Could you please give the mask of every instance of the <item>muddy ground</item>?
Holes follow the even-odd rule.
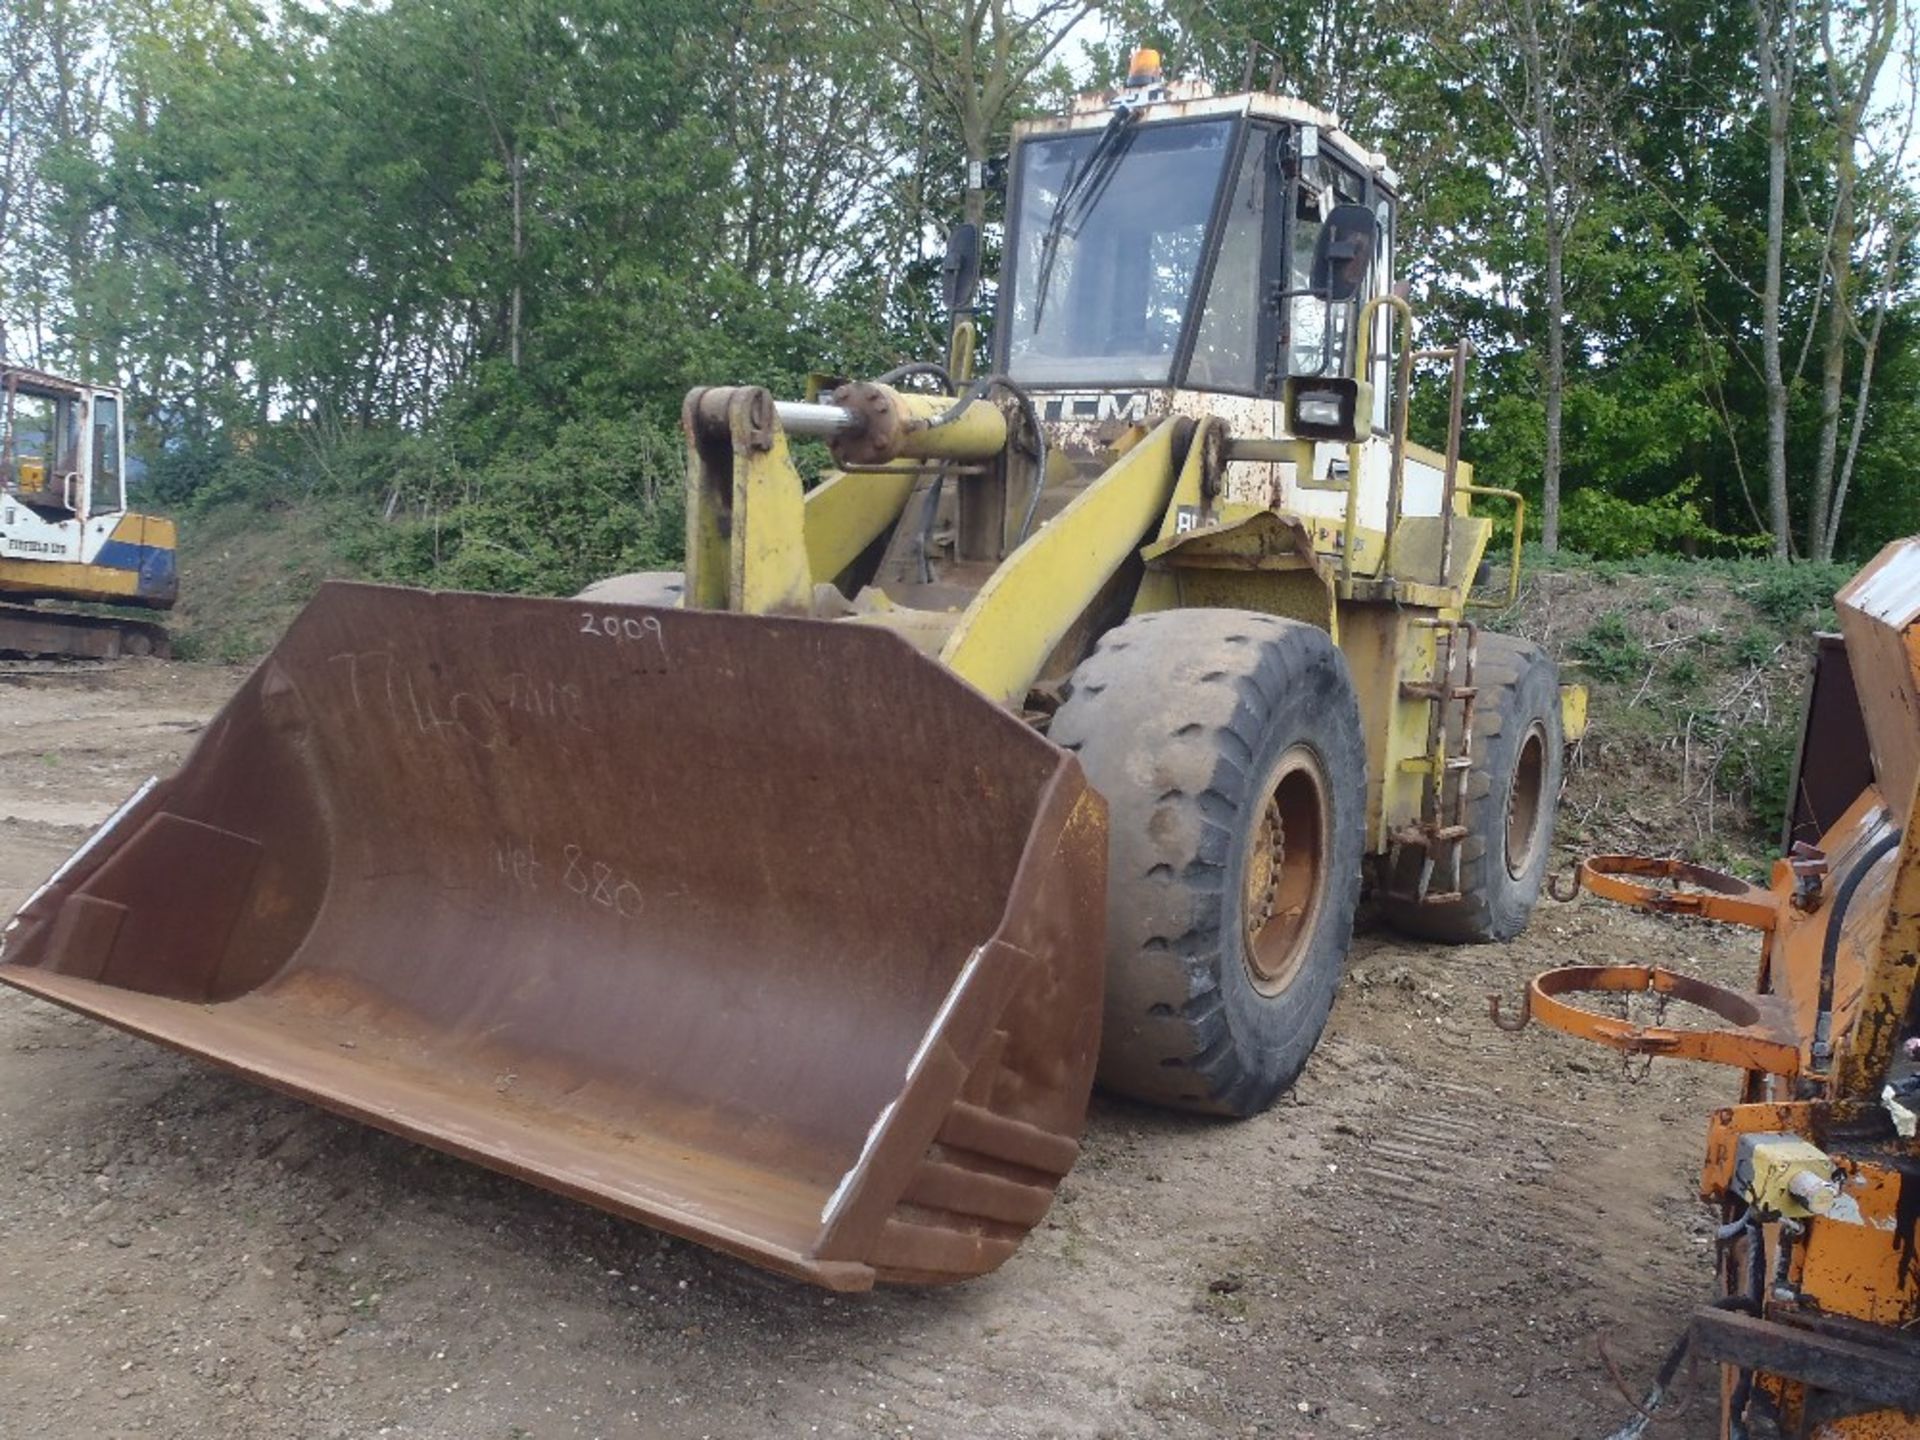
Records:
[[[1739,983],[1751,974],[1747,947],[1701,928],[1618,913],[1591,900],[1545,907],[1512,945],[1451,950],[1407,943],[1375,927],[1360,937],[1328,1035],[1291,1100],[1254,1122],[1214,1124],[1096,1099],[1082,1159],[1045,1224],[998,1274],[957,1289],[834,1298],[279,1097],[10,991],[0,991],[0,1437],[435,1437],[1103,1437],[1298,1436],[1601,1437],[1630,1415],[1599,1361],[1599,1335],[1638,1386],[1710,1284],[1710,1227],[1691,1195],[1708,1108],[1730,1094],[1730,1076],[1674,1065],[1641,1070],[1538,1029],[1510,1038],[1488,1024],[1484,996],[1552,963],[1645,956]],[[0,917],[10,911],[137,782],[176,763],[242,672],[213,666],[127,662],[116,666],[0,668]],[[1664,1436],[1712,1435],[1705,1399]]]

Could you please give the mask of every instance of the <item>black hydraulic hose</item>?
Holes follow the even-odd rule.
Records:
[[[1766,1281],[1766,1260],[1763,1233],[1756,1224],[1750,1236],[1746,1254],[1747,1268],[1747,1293],[1745,1297],[1754,1305],[1754,1313],[1758,1313],[1764,1302]]]
[[[1608,1358],[1603,1343],[1602,1357],[1623,1396],[1636,1412],[1635,1417],[1608,1435],[1605,1440],[1637,1440],[1648,1433],[1650,1426],[1677,1419],[1691,1401],[1694,1386],[1689,1386],[1689,1394],[1676,1405],[1669,1404],[1680,1367],[1692,1351],[1692,1331],[1690,1326],[1682,1330],[1665,1355],[1644,1400],[1636,1402]],[[1708,1309],[1731,1310],[1756,1315],[1760,1313],[1759,1307],[1744,1296],[1725,1296],[1712,1302]]]
[[[1723,1308],[1740,1308],[1755,1316],[1763,1314],[1767,1275],[1765,1248],[1762,1230],[1755,1224],[1748,1234],[1746,1253],[1746,1295],[1724,1297],[1720,1303]],[[1728,1440],[1748,1440],[1744,1416],[1754,1389],[1754,1372],[1743,1368],[1737,1371],[1736,1380],[1727,1403]]]
[[[1020,406],[1035,443],[1035,479],[1015,542],[1016,547],[1027,539],[1032,529],[1040,498],[1045,485],[1048,450],[1047,438],[1036,402],[1026,388],[1002,372],[976,378],[956,399],[952,405],[928,426],[928,430],[937,429],[952,422],[971,404],[996,387],[1013,395]]]
[[[938,429],[952,423],[975,401],[982,398],[994,383],[1010,384],[1002,375],[990,375],[975,379],[956,397],[953,403],[927,426],[928,430]]]
[[[904,379],[920,376],[928,376],[938,379],[949,393],[957,387],[945,365],[929,361],[917,361],[899,365],[877,377],[875,384],[893,385]]]
[[[1030,393],[1014,382],[1003,381],[1020,403],[1035,443],[1034,481],[1015,541],[1015,545],[1023,544],[1031,533],[1040,500],[1045,487],[1049,452],[1047,437],[1037,406]]]
[[[1851,868],[1834,893],[1822,947],[1818,1005],[1812,1057],[1817,1064],[1823,1064],[1831,1055],[1832,1011],[1838,948],[1846,912],[1860,883],[1880,859],[1900,844],[1902,831],[1890,830],[1870,844],[1864,856]]]
[[[944,487],[945,474],[944,470],[936,474],[928,490],[917,542],[917,547],[921,584],[930,584],[933,578],[930,549],[932,532],[936,521]]]
[[[1725,1243],[1738,1239],[1747,1228],[1754,1223],[1752,1208],[1749,1205],[1737,1219],[1716,1228],[1715,1236],[1716,1242]]]

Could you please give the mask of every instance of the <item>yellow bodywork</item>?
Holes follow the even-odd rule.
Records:
[[[1459,625],[1493,526],[1471,512],[1465,465],[1451,518],[1405,516],[1390,536],[1340,522],[1314,521],[1220,497],[1225,421],[1174,417],[1121,435],[1104,470],[1070,491],[1071,498],[1022,541],[1005,526],[1006,554],[976,565],[972,589],[876,582],[847,595],[833,587],[890,530],[929,523],[924,507],[939,498],[925,487],[941,465],[960,465],[957,485],[999,486],[1012,516],[1026,497],[993,468],[1009,450],[1008,425],[991,405],[955,411],[953,398],[864,389],[898,423],[896,453],[831,472],[808,491],[766,391],[701,391],[689,400],[687,605],[751,613],[827,616],[892,629],[1002,705],[1019,707],[1048,674],[1127,567],[1136,566],[1131,613],[1186,607],[1236,608],[1300,619],[1329,631],[1345,652],[1365,731],[1369,759],[1368,849],[1380,853],[1420,817],[1444,764],[1433,745],[1431,685],[1439,651],[1436,636]],[[1345,581],[1328,548],[1360,551]]]
[[[912,464],[901,461],[884,473],[834,474],[806,494],[803,509],[803,525],[809,575],[815,584],[830,583],[894,523],[912,490],[916,474]]]
[[[1562,720],[1562,737],[1565,744],[1573,745],[1584,739],[1588,727],[1590,696],[1586,685],[1575,683],[1563,683],[1560,687],[1560,697]]]
[[[107,603],[144,601],[139,568],[73,560],[0,556],[0,595],[49,596],[75,601]],[[173,554],[177,551],[177,530],[172,519],[130,513],[119,516],[108,544]],[[78,548],[79,521],[70,521],[66,527],[75,533],[74,549]]]
[[[1175,442],[1185,428],[1179,420],[1167,420],[1119,460],[1000,565],[966,611],[939,654],[944,664],[1002,704],[1018,704],[1033,684],[1053,650],[1167,507],[1170,477],[1177,481]],[[1200,446],[1189,446],[1189,456],[1197,456]]]

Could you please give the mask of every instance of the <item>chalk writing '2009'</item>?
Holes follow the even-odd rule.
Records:
[[[581,615],[581,633],[603,636],[616,641],[638,641],[649,637],[661,639],[662,628],[658,619],[652,616],[637,617],[587,612]]]
[[[580,612],[578,633],[612,641],[619,647],[639,646],[625,653],[637,657],[639,670],[644,673],[662,674],[668,670],[668,647],[664,628],[659,618],[653,615],[622,615],[615,612]]]
[[[626,615],[602,612],[580,612],[579,633],[613,641],[618,646],[638,645],[638,649],[625,652],[638,658],[638,669],[644,673],[664,674],[668,668],[668,647],[664,628],[659,618],[653,615]]]

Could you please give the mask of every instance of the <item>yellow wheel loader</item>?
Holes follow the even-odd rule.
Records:
[[[970,322],[947,360],[785,401],[751,386],[689,394],[685,572],[613,577],[566,601],[327,586],[233,700],[180,773],[139,794],[20,911],[0,960],[0,979],[323,1104],[770,1267],[838,1288],[961,1279],[996,1267],[1041,1217],[1075,1156],[1091,1083],[1180,1108],[1248,1116],[1271,1104],[1305,1065],[1329,1013],[1367,874],[1392,920],[1415,933],[1464,942],[1513,935],[1541,888],[1561,766],[1562,703],[1550,661],[1466,618],[1491,528],[1470,470],[1458,455],[1465,349],[1419,350],[1393,280],[1397,199],[1393,173],[1320,111],[1268,94],[1216,95],[1147,74],[1015,134],[1006,253],[988,373],[972,376]],[[1454,419],[1438,452],[1405,435],[1414,364],[1451,363]],[[830,449],[834,468],[810,488],[790,452],[803,437]],[[966,238],[953,248],[949,302],[964,311],[972,281]]]
[[[174,522],[133,512],[127,506],[122,392],[112,387],[93,385],[15,366],[0,366],[0,654],[100,658],[171,654],[167,629],[149,620],[37,606],[35,601],[82,602],[156,610],[171,609],[178,590]]]

